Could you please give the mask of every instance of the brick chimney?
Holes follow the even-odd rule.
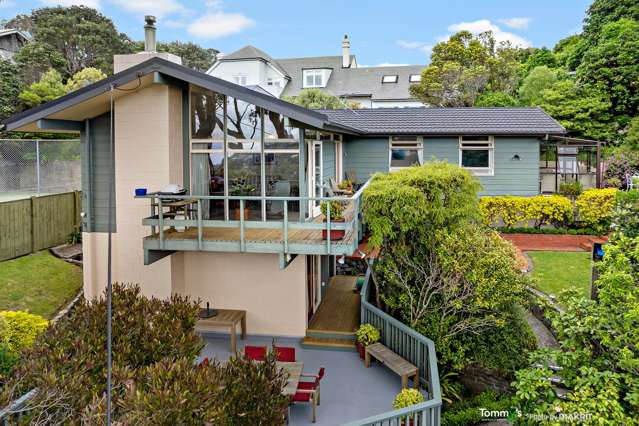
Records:
[[[342,54],[343,58],[342,67],[345,68],[349,68],[351,63],[350,52],[350,42],[347,34],[345,34],[342,43],[342,50],[343,50]]]
[[[156,35],[156,29],[155,24],[156,20],[155,16],[147,15],[145,18],[145,30],[144,51],[134,54],[114,55],[114,73],[119,72],[143,62],[154,57],[158,57],[181,65],[182,61],[180,57],[166,52],[157,52]]]

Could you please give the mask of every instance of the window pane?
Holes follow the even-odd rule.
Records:
[[[416,136],[404,135],[400,136],[392,136],[391,139],[393,142],[398,141],[412,141],[416,142],[418,139],[418,137]]]
[[[315,86],[321,87],[322,85],[323,87],[322,81],[322,77],[323,77],[321,73],[317,72],[315,75]]]
[[[293,154],[267,153],[265,157],[266,181],[266,195],[280,197],[295,197],[299,196],[299,154]],[[283,219],[284,201],[267,201],[266,211],[267,213],[267,219]],[[299,216],[299,202],[288,201],[288,220],[297,220]]]
[[[417,150],[395,149],[394,147],[391,151],[391,167],[407,167],[415,165],[419,165],[419,156]]]
[[[223,96],[212,92],[208,91],[206,92],[191,92],[191,134],[193,139],[208,139],[223,140],[223,110],[224,100]]]
[[[487,168],[489,167],[489,150],[462,150],[462,166],[466,167]]]
[[[224,195],[224,156],[223,152],[205,154],[193,154],[191,167],[192,177],[192,193],[195,195]],[[224,219],[224,200],[202,200],[203,219]]]
[[[461,137],[462,141],[490,141],[490,136],[463,136]]]
[[[305,85],[306,87],[310,87],[313,86],[313,74],[309,72],[306,75],[306,81]]]

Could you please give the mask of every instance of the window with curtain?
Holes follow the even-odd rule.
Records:
[[[390,152],[389,156],[390,160],[389,167],[391,171],[407,167],[423,164],[423,146],[421,138],[416,136],[392,136],[390,139]]]

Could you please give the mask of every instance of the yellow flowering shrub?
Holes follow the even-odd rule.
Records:
[[[579,220],[587,226],[599,231],[606,231],[610,225],[614,206],[615,206],[615,197],[617,190],[616,188],[607,188],[599,189],[593,188],[585,191],[577,198],[576,205],[578,212]]]
[[[528,202],[528,198],[524,197],[504,196],[495,196],[491,197],[481,197],[479,204],[479,209],[481,217],[486,225],[494,225],[498,223],[500,219],[505,227],[514,227],[517,223],[526,219],[526,214]]]
[[[49,321],[40,316],[21,311],[0,311],[0,321],[3,325],[0,330],[0,342],[7,344],[10,350],[17,352],[21,350],[32,346],[37,336],[45,330],[48,326]]]
[[[550,224],[559,226],[564,225],[571,221],[573,214],[573,206],[570,200],[564,196],[556,195],[550,196],[537,196],[528,198],[528,203],[525,216],[529,220],[533,220],[537,229],[544,225]]]

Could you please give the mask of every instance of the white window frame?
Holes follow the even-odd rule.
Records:
[[[383,75],[382,78],[382,84],[397,84],[399,80],[399,76],[397,75]],[[392,78],[392,81],[384,81],[388,78]]]
[[[409,83],[416,83],[421,82],[421,74],[410,74],[409,77]]]
[[[325,87],[325,70],[321,69],[304,69],[303,72],[303,88],[320,88]],[[311,86],[307,82],[307,78],[312,75],[313,84]],[[317,78],[318,76],[321,80],[319,84],[317,84]]]
[[[495,145],[494,140],[494,136],[489,136],[487,140],[472,140],[473,136],[459,136],[459,166],[470,171],[473,175],[480,176],[494,176],[494,169],[495,165],[494,156]],[[462,153],[466,150],[488,150],[489,158],[489,167],[465,167],[462,163]]]
[[[423,165],[423,138],[420,136],[391,136],[389,139],[389,150],[388,159],[389,169],[391,172],[400,170],[410,166],[395,167],[391,166],[392,160],[392,152],[394,148],[406,150],[414,150],[418,152],[418,156],[419,166]]]
[[[340,183],[343,181],[343,145],[341,140],[337,140],[333,143],[335,143],[335,156],[336,174],[337,182]]]
[[[242,86],[246,86],[248,83],[248,76],[245,74],[238,74],[233,76],[233,81],[234,83]]]

